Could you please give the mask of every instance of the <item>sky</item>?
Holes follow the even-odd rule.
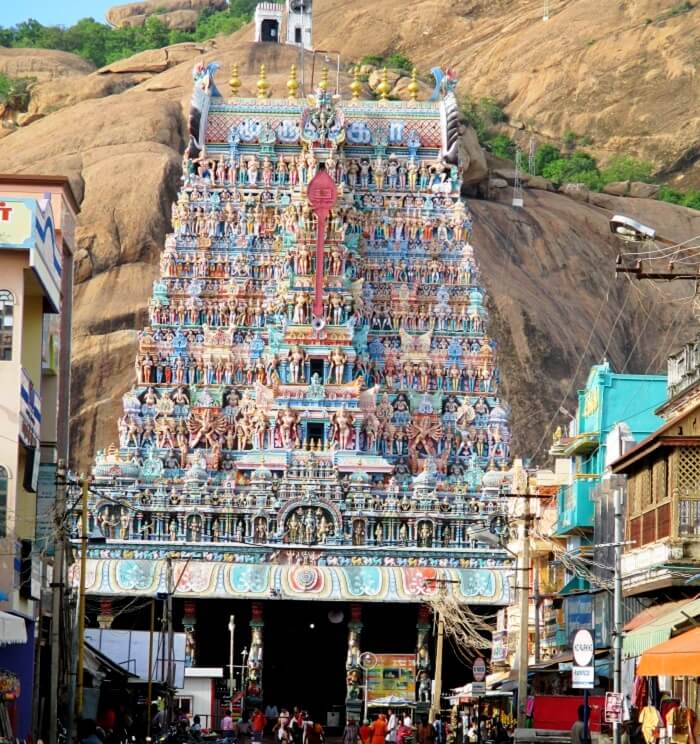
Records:
[[[62,0],[6,0],[0,0],[0,26],[8,27],[32,17],[45,25],[60,25],[69,26],[82,18],[90,16],[99,21],[104,22],[105,11],[110,7],[126,0]]]

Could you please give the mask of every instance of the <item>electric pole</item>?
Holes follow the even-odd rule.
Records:
[[[64,583],[65,517],[65,508],[67,483],[66,479],[67,475],[65,461],[59,460],[57,465],[56,478],[57,486],[54,549],[53,578],[51,584],[52,593],[51,646],[50,681],[49,692],[49,744],[57,744],[59,712],[58,707],[60,683],[60,670],[62,661],[61,622],[63,614]]]
[[[623,604],[622,581],[621,559],[623,547],[623,526],[624,512],[623,489],[619,484],[613,488],[614,510],[614,549],[615,553],[614,566],[614,604],[613,611],[614,633],[614,654],[613,689],[615,693],[622,693],[622,652],[623,630]],[[621,744],[621,722],[613,722],[613,744]]]
[[[442,612],[438,610],[437,625],[436,654],[434,687],[433,692],[431,710],[431,720],[434,721],[440,715],[441,707],[442,677],[443,645],[444,647],[444,620]]]
[[[519,588],[520,610],[520,623],[518,673],[518,728],[525,728],[526,720],[526,706],[528,686],[529,640],[529,603],[530,553],[529,536],[530,508],[529,495],[526,492],[524,502],[523,525],[523,542],[521,558],[521,584]]]
[[[88,540],[88,479],[84,475],[81,479],[81,544],[80,567],[80,586],[78,610],[78,632],[76,702],[76,720],[79,721],[82,716],[84,691],[84,640],[85,630],[87,554]]]

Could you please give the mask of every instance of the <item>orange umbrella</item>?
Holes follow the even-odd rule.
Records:
[[[656,676],[660,675],[693,677],[700,676],[700,627],[696,627],[661,644],[654,646],[643,653],[636,672],[638,676]]]

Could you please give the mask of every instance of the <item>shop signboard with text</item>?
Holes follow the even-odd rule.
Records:
[[[379,699],[391,696],[413,701],[415,696],[416,659],[415,654],[376,654],[376,666],[367,671],[367,698],[369,703]]]

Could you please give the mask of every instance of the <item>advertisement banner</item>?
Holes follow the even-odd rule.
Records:
[[[376,654],[377,663],[375,667],[367,671],[367,696],[370,703],[379,699],[391,696],[411,701],[415,701],[416,654]]]

